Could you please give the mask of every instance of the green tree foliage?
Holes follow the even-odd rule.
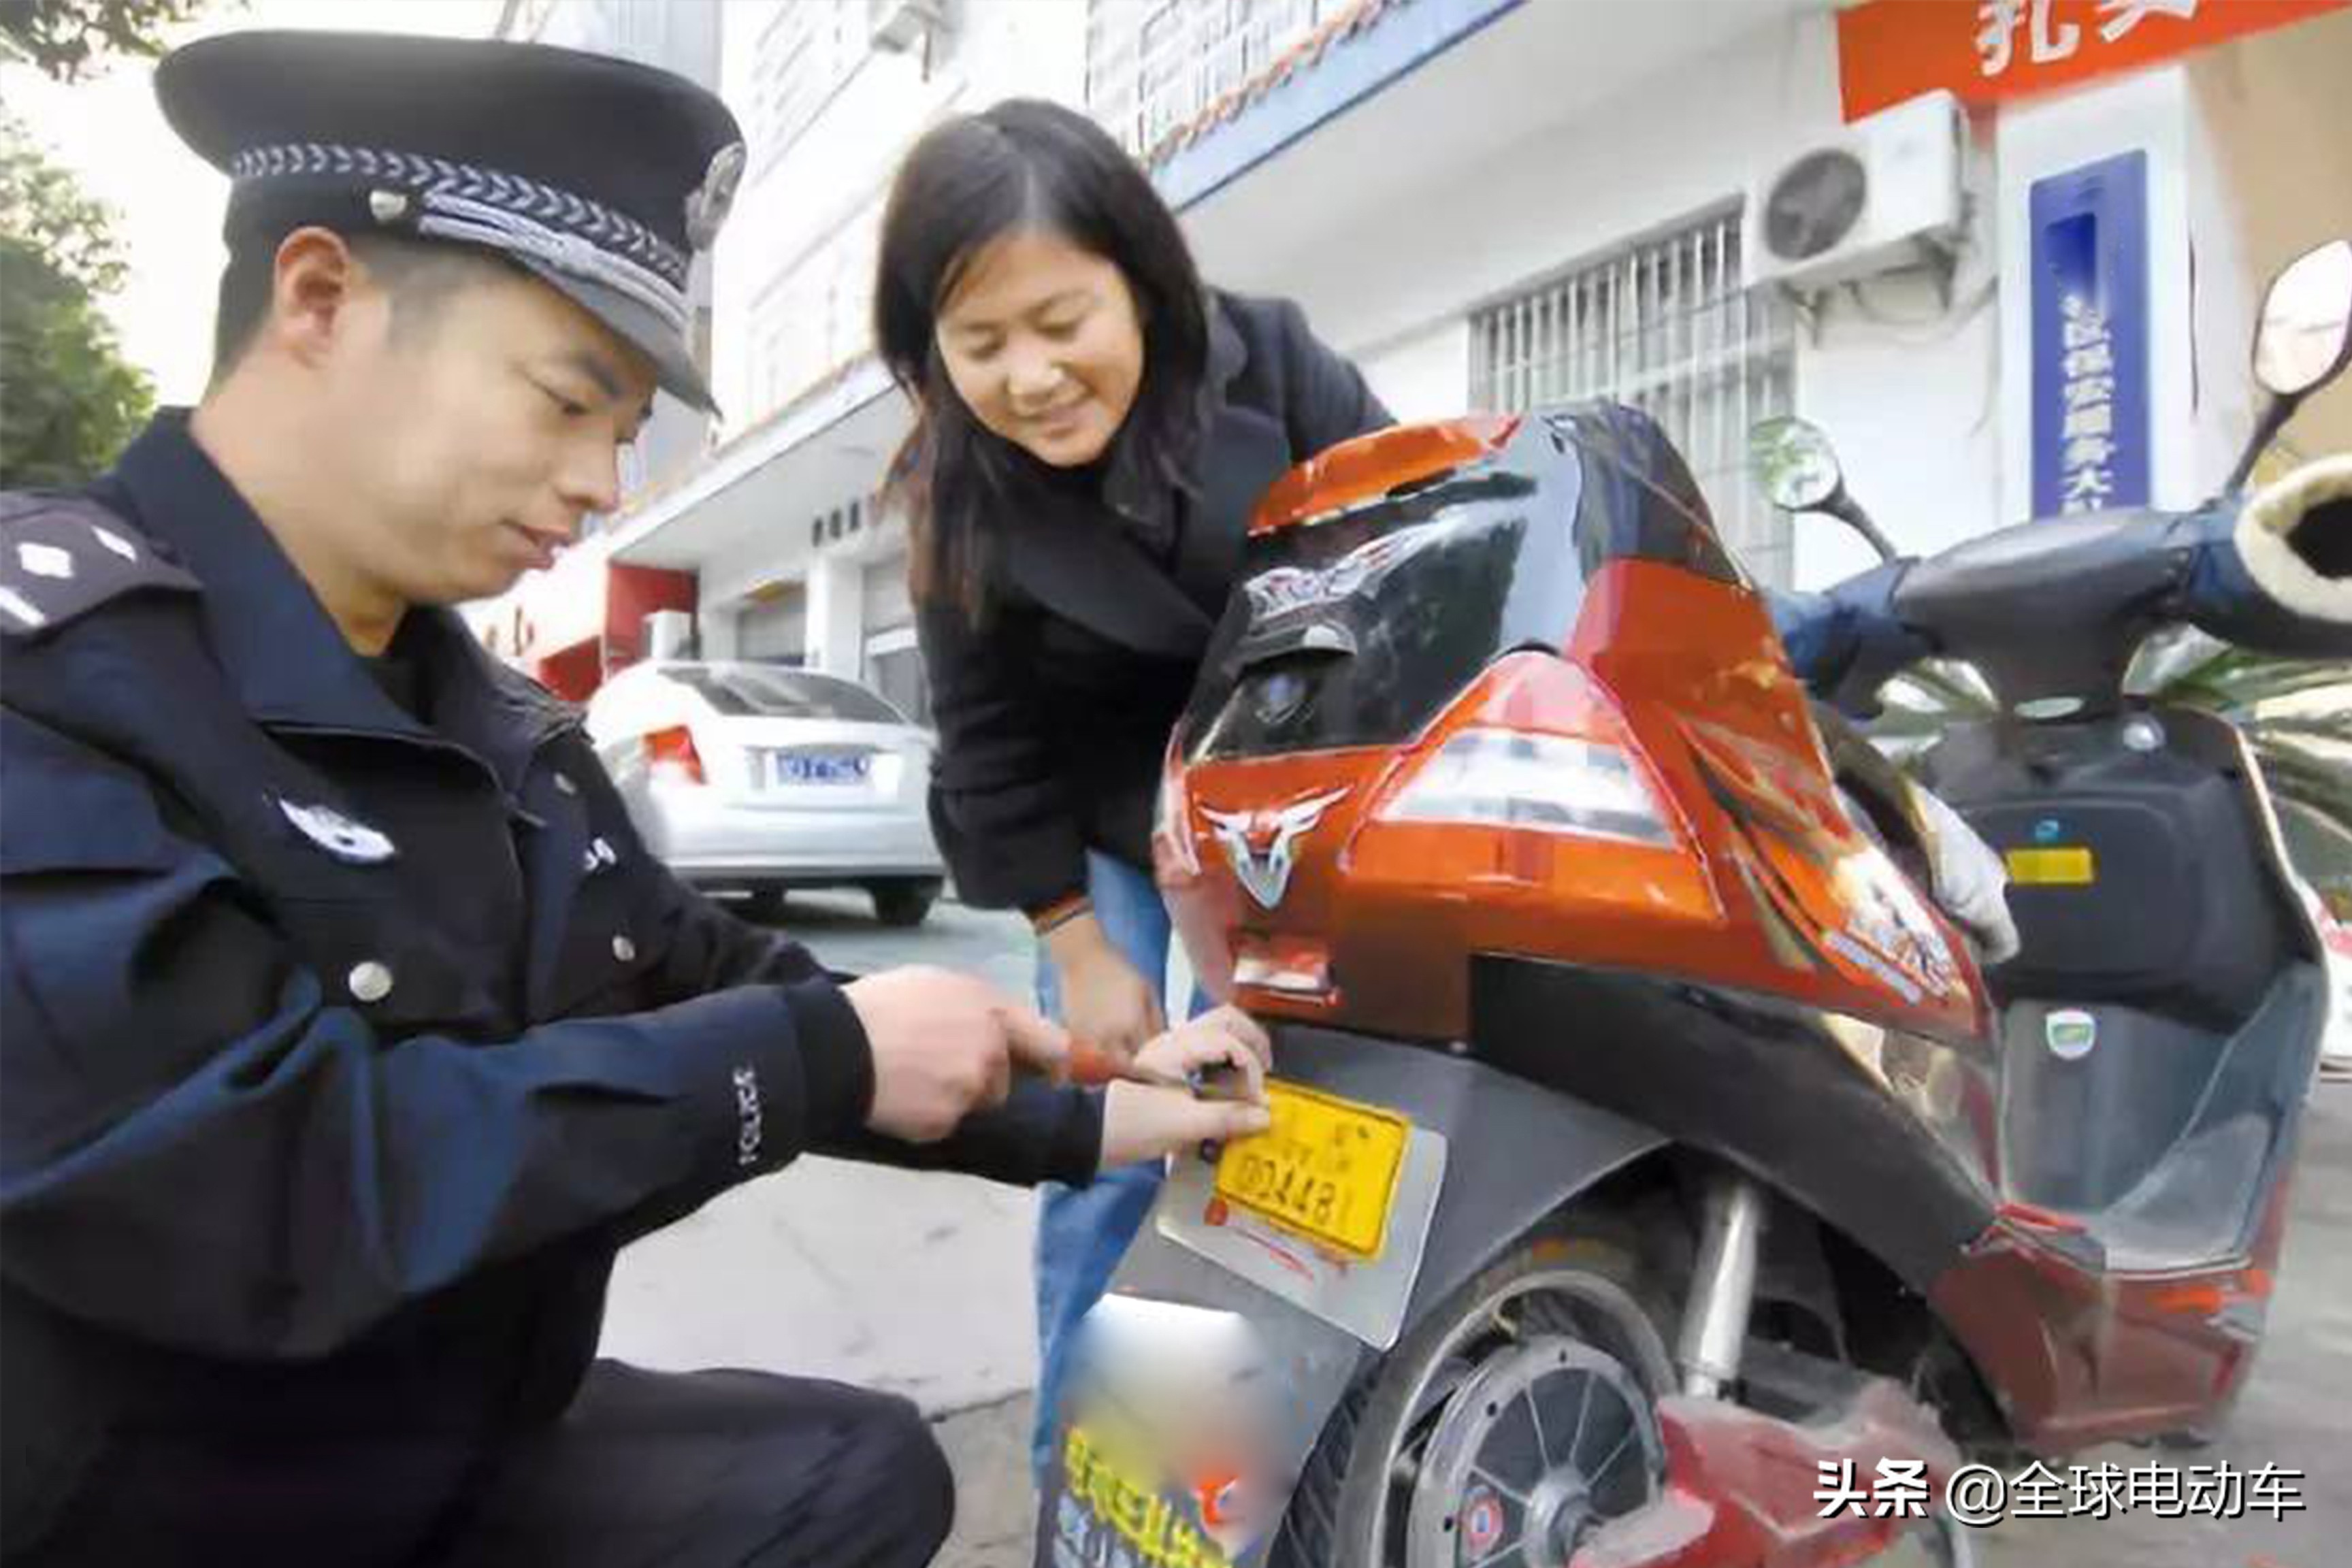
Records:
[[[156,56],[166,47],[165,29],[194,17],[206,0],[0,0],[0,39],[10,55],[26,60],[53,79],[70,81],[105,57],[120,55]]]
[[[99,472],[140,428],[152,405],[152,387],[144,375],[123,360],[111,325],[97,299],[121,286],[127,268],[106,210],[85,196],[68,172],[55,165],[13,118],[0,114],[0,488],[72,484]]]

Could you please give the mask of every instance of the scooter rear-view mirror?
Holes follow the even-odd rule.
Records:
[[[1759,489],[1775,507],[1796,513],[1822,508],[1843,489],[1842,468],[1829,437],[1815,425],[1793,416],[1763,420],[1752,427],[1748,440],[1749,468]]]
[[[2278,274],[2267,291],[2254,339],[2252,356],[2254,374],[2263,387],[2280,398],[2301,399],[2340,374],[2352,358],[2352,240],[2338,239],[2306,253]]]
[[[1749,472],[1759,489],[1776,508],[1796,514],[1817,511],[1835,518],[1858,531],[1884,561],[1895,560],[1898,554],[1859,502],[1847,491],[1841,464],[1830,437],[1818,426],[1792,416],[1769,418],[1751,426],[1748,441]]]
[[[2281,271],[2266,291],[2252,345],[2252,374],[2271,397],[2222,489],[2225,494],[2242,489],[2259,458],[2308,395],[2341,374],[2352,359],[2352,240],[2337,239],[2308,251]]]

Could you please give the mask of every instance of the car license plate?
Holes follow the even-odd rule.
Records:
[[[1380,1258],[1411,1131],[1411,1122],[1392,1112],[1286,1084],[1269,1084],[1267,1093],[1273,1123],[1269,1131],[1227,1144],[1219,1159],[1213,1182],[1217,1194],[1283,1229],[1362,1261]]]
[[[776,784],[853,784],[864,782],[868,776],[870,757],[862,752],[827,752],[779,751],[769,752],[770,779]]]

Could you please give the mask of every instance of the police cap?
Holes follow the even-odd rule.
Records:
[[[314,224],[350,236],[377,232],[467,245],[505,256],[563,291],[653,361],[664,389],[707,411],[713,404],[693,356],[688,278],[692,255],[713,240],[741,174],[744,151],[735,119],[715,95],[675,74],[610,57],[520,42],[352,33],[246,31],[203,39],[172,53],[157,70],[156,88],[165,116],[184,142],[232,180],[226,237],[231,247],[275,243],[295,228]]]

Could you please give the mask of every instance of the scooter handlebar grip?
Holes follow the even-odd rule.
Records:
[[[2331,660],[2352,657],[2352,453],[2315,459],[2241,502],[2226,501],[2174,522],[2170,535],[2184,551],[2185,567],[2171,612],[2223,640],[2266,654]]]
[[[1932,637],[1906,622],[1895,607],[1895,597],[1913,563],[1906,559],[1879,564],[1825,591],[1811,593],[1767,592],[1767,606],[1794,671],[1816,697],[1857,718],[1875,716],[1877,689],[1903,668],[1937,651]]]

